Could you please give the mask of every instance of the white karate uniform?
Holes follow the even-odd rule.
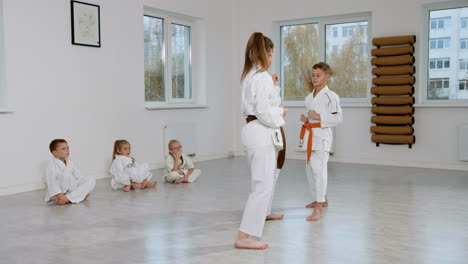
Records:
[[[271,212],[271,208],[276,182],[280,170],[276,169],[277,162],[276,159],[276,151],[273,143],[272,130],[279,128],[285,124],[279,91],[279,87],[275,87],[271,75],[267,72],[256,73],[257,69],[254,66],[242,82],[242,107],[244,115],[253,115],[257,117],[257,120],[251,121],[242,128],[241,137],[242,143],[247,151],[247,156],[251,174],[251,192],[247,201],[240,227],[240,231],[254,236],[261,237],[266,217]]]
[[[327,187],[327,172],[328,170],[327,165],[332,144],[332,131],[331,127],[338,125],[342,122],[342,109],[339,100],[339,96],[334,92],[330,90],[326,85],[314,98],[313,92],[308,95],[305,100],[305,103],[307,111],[304,115],[308,116],[308,111],[313,110],[320,115],[321,120],[316,120],[309,117],[308,123],[321,123],[321,128],[313,128],[313,137],[312,150],[313,150],[309,164],[306,163],[306,172],[310,190],[313,199],[317,202],[325,202],[325,198]],[[306,130],[302,147],[303,149],[307,149],[308,134],[308,130]]]
[[[166,173],[163,177],[163,179],[167,182],[171,183],[176,180],[181,180],[188,173],[189,169],[194,169],[190,175],[188,181],[189,183],[193,183],[200,175],[201,174],[201,170],[195,168],[193,161],[188,157],[186,155],[182,154],[182,159],[179,160],[179,170],[177,171],[173,171],[174,161],[174,157],[170,154],[169,153],[166,157],[166,169],[167,169]]]
[[[152,177],[152,174],[149,170],[149,166],[145,163],[141,164],[137,164],[132,157],[121,155],[116,155],[116,157],[113,161],[111,167],[109,171],[112,176],[111,185],[114,190],[121,189],[130,184],[130,182],[141,183],[145,180],[149,181]]]
[[[72,160],[66,159],[66,164],[62,161],[56,158],[52,158],[48,163],[43,180],[47,187],[45,199],[46,202],[53,201],[54,196],[60,193],[63,193],[71,203],[78,203],[84,200],[89,193],[94,189],[96,183],[95,178],[83,176]]]

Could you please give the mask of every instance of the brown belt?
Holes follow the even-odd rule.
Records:
[[[286,142],[285,133],[283,129],[283,127],[280,127],[283,143],[283,149],[278,152],[277,161],[277,169],[282,169],[285,161],[286,151]],[[248,115],[246,118],[246,122],[248,123],[252,121],[257,120],[257,117],[253,115]]]

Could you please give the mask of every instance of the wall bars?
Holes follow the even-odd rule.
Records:
[[[373,39],[373,45],[377,47],[371,50],[371,54],[375,57],[371,59],[371,63],[374,67],[371,72],[377,77],[372,79],[373,85],[370,92],[375,95],[372,99],[372,106],[371,110],[374,115],[370,121],[376,125],[370,128],[372,135],[371,139],[378,147],[380,143],[385,144],[408,144],[410,149],[415,142],[414,130],[412,126],[414,123],[414,109],[413,105],[415,101],[414,95],[415,71],[414,44],[416,40],[416,35],[405,36],[376,38]]]

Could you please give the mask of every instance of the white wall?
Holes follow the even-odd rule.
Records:
[[[4,0],[4,29],[6,77],[9,94],[9,105],[15,112],[7,114],[0,114],[0,161],[0,195],[42,188],[40,168],[44,161],[49,159],[48,143],[55,138],[65,138],[70,142],[71,158],[78,162],[82,171],[99,178],[107,176],[114,139],[125,138],[132,142],[132,154],[138,161],[151,163],[154,167],[163,161],[162,128],[164,124],[189,120],[198,122],[197,142],[200,147],[199,155],[202,159],[225,156],[232,145],[224,139],[233,137],[232,127],[227,126],[232,105],[229,90],[233,69],[230,52],[233,48],[231,32],[224,30],[231,27],[231,3],[213,0],[192,1],[188,0],[155,1],[131,0],[97,0],[87,1],[101,6],[101,32],[102,48],[96,48],[71,45],[70,12],[70,0]],[[206,36],[204,49],[209,51],[209,56],[205,56],[203,73],[206,85],[208,108],[202,109],[148,110],[144,109],[143,10],[144,5],[201,18],[202,30]],[[207,54],[202,50],[199,54]]]
[[[344,122],[337,130],[336,141],[337,145],[336,154],[331,160],[336,161],[377,164],[382,164],[468,170],[468,162],[458,161],[457,126],[468,123],[468,108],[416,108],[415,117],[415,126],[416,143],[411,150],[406,145],[382,145],[378,148],[370,139],[371,113],[369,107],[353,108],[343,108],[344,114]],[[273,25],[273,21],[331,16],[355,13],[372,12],[372,37],[380,37],[417,34],[417,44],[424,40],[418,37],[421,33],[422,4],[436,2],[428,0],[416,0],[412,1],[400,0],[391,1],[379,0],[325,1],[309,1],[293,0],[286,2],[278,0],[240,0],[235,8],[239,14],[236,21],[239,37],[237,52],[242,59],[247,40],[252,32],[259,31],[269,36],[273,36],[276,29]],[[299,117],[304,108],[291,108],[286,118],[286,131],[290,158],[305,158],[303,153],[294,152],[300,128]],[[236,106],[232,109],[237,112],[235,121],[238,132],[245,121],[241,119],[240,107]],[[423,70],[419,65],[422,52],[416,44],[417,71]],[[236,133],[234,143],[237,153],[241,152],[239,141],[239,133]],[[426,81],[417,79],[416,96],[419,96],[419,90]],[[239,77],[242,67],[242,60],[235,61],[238,66],[235,74]],[[239,85],[237,80],[233,85]],[[275,43],[277,48],[280,43]]]
[[[0,115],[1,170],[0,195],[42,188],[40,167],[50,156],[48,145],[53,138],[64,138],[69,141],[73,158],[84,172],[100,178],[106,176],[114,139],[127,138],[132,144],[132,154],[141,162],[148,162],[156,167],[162,160],[162,126],[183,120],[195,120],[199,123],[197,137],[200,157],[205,159],[224,156],[229,152],[241,153],[239,133],[244,121],[240,112],[240,99],[239,80],[246,41],[252,32],[261,31],[271,36],[274,30],[273,21],[366,12],[372,12],[372,37],[412,34],[420,35],[421,29],[421,5],[432,1],[426,0],[404,1],[365,0],[333,2],[292,0],[287,3],[277,0],[235,0],[229,1],[201,0],[94,0],[90,2],[101,6],[101,22],[102,48],[94,48],[71,45],[70,34],[70,2],[66,0],[4,0],[4,20],[5,71],[8,91],[8,105],[14,112]],[[201,18],[200,22],[205,39],[200,55],[203,62],[202,74],[206,84],[208,109],[148,110],[144,109],[143,50],[143,5]],[[468,122],[466,116],[468,108],[416,108],[415,119],[416,143],[411,150],[404,146],[381,145],[378,149],[370,140],[370,108],[344,108],[345,121],[337,130],[337,154],[331,160],[350,162],[459,169],[468,171],[468,162],[457,162],[457,125]],[[300,125],[298,118],[302,108],[291,109],[287,117],[287,126],[289,157],[303,159],[303,153],[294,152]],[[418,58],[421,52],[416,45]]]

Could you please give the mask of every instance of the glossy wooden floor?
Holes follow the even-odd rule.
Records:
[[[109,179],[99,180],[90,200],[78,205],[54,206],[43,203],[43,190],[0,197],[0,263],[204,263],[295,263],[393,263],[468,263],[468,172],[335,163],[329,165],[329,195],[330,205],[321,221],[312,223],[304,221],[310,210],[303,207],[309,200],[303,161],[288,160],[280,176],[274,203],[275,212],[287,214],[283,221],[267,221],[262,239],[270,244],[270,249],[262,251],[236,250],[232,245],[236,235],[250,186],[247,164],[243,157],[197,163],[204,173],[195,184],[176,185],[160,183],[156,190],[135,191],[129,194],[111,190]]]

